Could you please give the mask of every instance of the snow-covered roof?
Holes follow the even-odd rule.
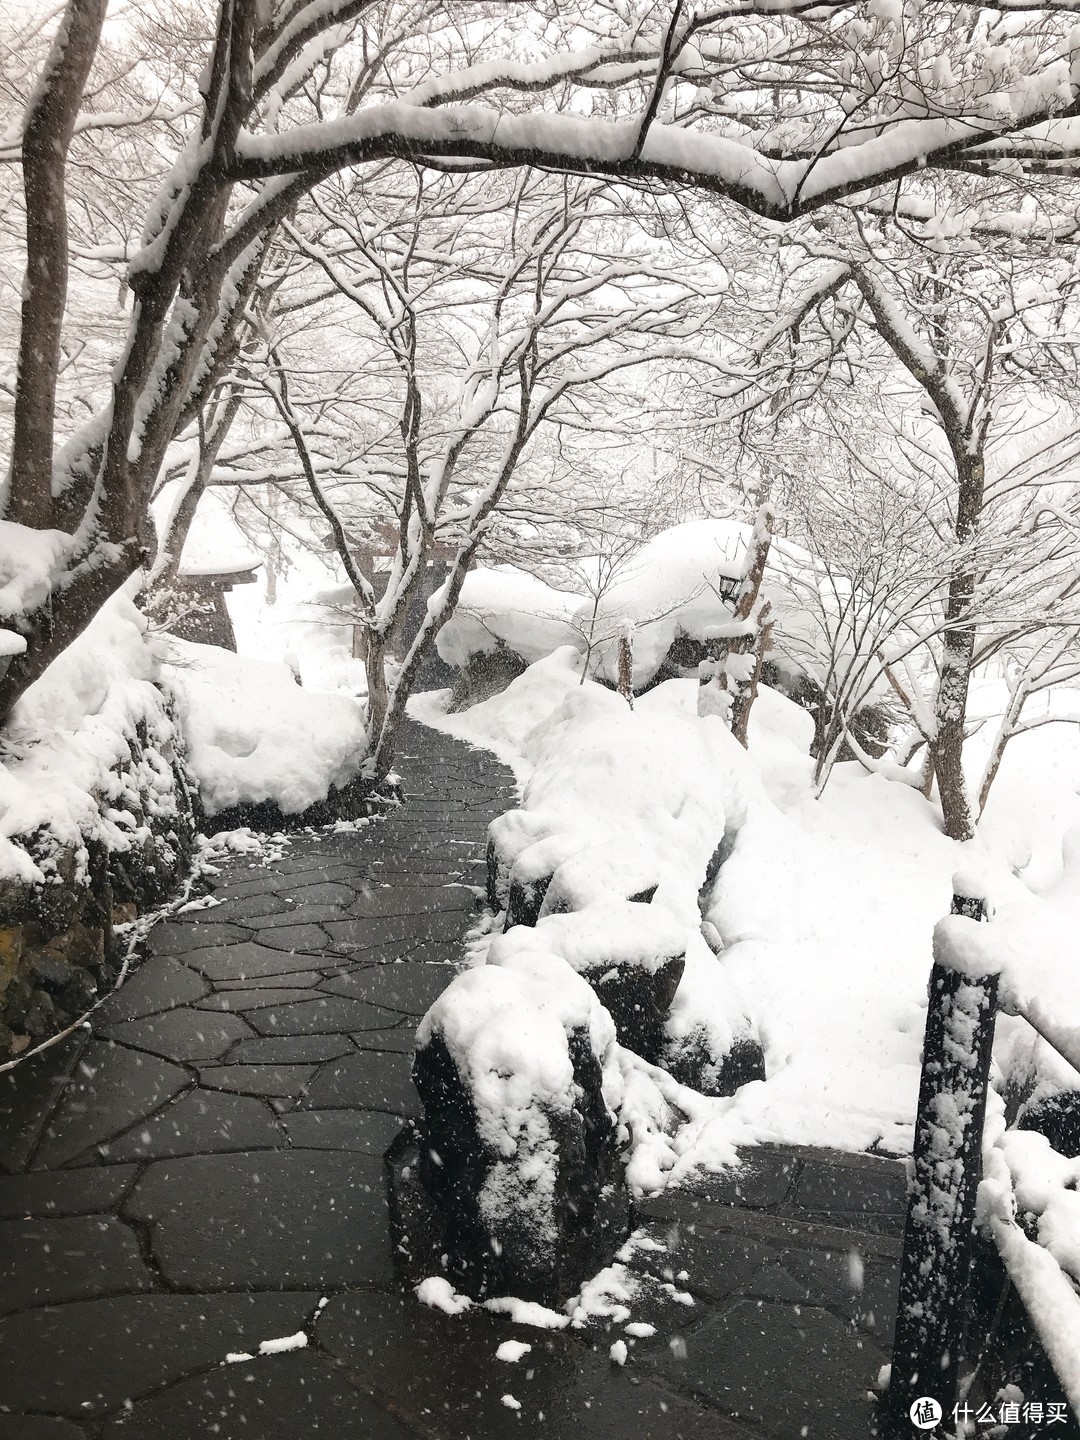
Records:
[[[564,645],[577,643],[577,633],[571,621],[582,602],[580,596],[555,589],[533,575],[508,564],[493,567],[477,567],[466,576],[455,612],[440,632],[436,642],[439,655],[446,663],[462,667],[473,653],[492,653],[501,641],[530,664]],[[434,609],[441,601],[445,589],[441,586],[429,602],[429,609]]]
[[[219,491],[206,490],[200,499],[181,555],[180,574],[190,577],[233,573],[257,568],[262,562],[262,555],[239,527],[231,512],[227,496]],[[172,481],[163,486],[152,506],[152,513],[159,537],[165,534],[183,494],[183,482]]]

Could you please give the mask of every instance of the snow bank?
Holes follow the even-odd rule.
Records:
[[[4,732],[0,765],[0,1062],[71,1026],[115,978],[122,954],[121,927],[164,901],[186,872],[196,843],[192,791],[178,731],[156,679],[159,666],[143,620],[131,601],[135,581],[109,600],[89,626],[21,697]]]
[[[738,787],[734,777],[745,765],[744,753],[726,730],[648,698],[631,711],[622,698],[598,684],[569,685],[565,652],[534,665],[512,688],[553,690],[562,679],[562,695],[547,715],[517,742],[529,776],[522,793],[523,820],[504,822],[500,843],[509,842],[511,826],[519,825],[521,840],[565,833],[577,837],[572,866],[559,878],[561,893],[584,899],[627,898],[652,861],[655,882],[665,882],[653,901],[685,924],[698,927],[697,888],[724,832],[727,802]]]
[[[130,585],[105,605],[83,634],[71,644],[19,701],[5,732],[5,751],[0,768],[0,877],[38,884],[53,873],[50,853],[71,848],[85,867],[88,842],[97,842],[110,852],[126,852],[144,846],[151,838],[148,822],[156,817],[167,823],[176,816],[177,797],[172,769],[177,733],[156,683],[157,661],[145,635],[145,622],[129,598]]]
[[[442,660],[461,669],[474,653],[493,653],[501,642],[530,664],[551,654],[557,648],[578,643],[573,621],[582,597],[555,589],[533,575],[509,565],[475,568],[466,576],[457,607],[437,637],[436,646]],[[434,611],[442,601],[446,587],[439,588],[428,603],[429,611]]]
[[[693,947],[684,976],[686,1007],[677,995],[668,1023],[688,1029],[707,1004],[704,994],[691,999],[700,968],[709,994],[729,983],[757,1024],[765,1050],[767,1081],[743,1086],[733,1100],[697,1100],[693,1120],[671,1137],[670,1109],[655,1073],[637,1066],[626,1082],[635,1099],[637,1134],[629,1178],[635,1187],[685,1175],[697,1166],[730,1164],[739,1146],[770,1141],[861,1150],[875,1144],[899,1154],[910,1152],[934,925],[949,909],[952,877],[965,855],[941,833],[936,809],[915,791],[843,766],[817,799],[805,741],[808,716],[780,694],[762,690],[751,717],[749,754],[733,743],[715,720],[697,721],[695,681],[669,681],[636,700],[634,717],[667,730],[667,747],[648,757],[649,773],[667,790],[672,811],[686,793],[687,812],[717,804],[737,838],[712,891],[705,914],[724,947],[722,961]],[[557,748],[558,708],[580,689],[580,657],[565,650],[531,667],[502,694],[457,717],[440,716],[435,696],[410,711],[464,739],[497,750],[530,797],[543,794],[544,736]],[[595,733],[600,765],[601,807],[618,806],[605,833],[611,845],[625,846],[622,800],[611,776],[629,711],[622,700],[587,682],[583,688],[596,694]],[[1003,862],[973,847],[992,870],[999,901],[995,929],[1010,923],[1010,904],[1026,895],[1033,927],[1049,908],[1026,892]],[[685,736],[714,730],[718,771],[684,765]],[[1063,913],[1052,965],[1055,974],[1074,951],[1076,919]],[[698,911],[693,885],[684,874],[665,908],[679,918]],[[542,831],[530,807],[499,822],[516,828],[522,846]],[[592,849],[589,871],[600,887],[603,874]],[[579,853],[603,844],[603,837],[586,836]],[[726,1013],[722,997],[712,1023],[722,1026]],[[599,898],[599,891],[580,890],[581,899]],[[614,721],[605,745],[605,713]],[[661,775],[660,758],[673,764]]]
[[[1016,1286],[1073,1408],[1080,1407],[1080,1297],[1077,1293],[1080,1274],[1080,1159],[1067,1159],[1053,1150],[1045,1136],[1027,1131],[1005,1130],[1002,1102],[991,1095],[984,1148],[984,1177],[978,1195],[979,1220],[990,1228],[1010,1278]],[[1024,1216],[1031,1233],[1018,1221]]]
[[[806,747],[808,715],[779,694],[763,688],[752,712],[749,752],[727,753],[722,809],[738,839],[717,878],[705,913],[724,945],[722,965],[702,954],[711,989],[721,973],[732,984],[757,1022],[766,1053],[767,1081],[744,1086],[732,1101],[706,1102],[674,1138],[662,1136],[664,1103],[654,1076],[638,1067],[626,1082],[638,1104],[639,1128],[664,1164],[633,1164],[632,1183],[730,1162],[736,1147],[764,1141],[910,1153],[935,923],[948,913],[955,871],[974,867],[993,889],[996,911],[988,931],[1007,954],[1002,993],[1029,1005],[1038,998],[1062,1027],[1080,1032],[1080,968],[1076,964],[1076,936],[1080,922],[1080,862],[1071,843],[1062,857],[1062,837],[1080,822],[1080,800],[1068,780],[1080,761],[1076,727],[1047,726],[1016,739],[991,796],[984,836],[963,848],[943,836],[935,807],[915,791],[845,766],[836,771],[824,796],[817,798]],[[579,691],[581,656],[565,650],[531,667],[502,694],[457,717],[440,716],[437,697],[424,696],[420,717],[476,744],[490,747],[512,766],[524,791],[544,756],[539,743],[566,697]],[[1006,1076],[1032,1075],[1033,1099],[1080,1086],[1080,1073],[1065,1063],[1019,1018],[1000,1015],[994,1057]],[[671,680],[636,701],[636,717],[681,716],[684,733],[697,725],[695,682]],[[564,859],[569,899],[582,906],[601,898],[608,885],[599,859],[605,838],[584,836],[585,879]],[[596,734],[602,750],[605,712],[614,718],[601,773],[612,771],[623,720],[617,695],[598,701]],[[519,850],[544,832],[531,807],[504,817]],[[1019,880],[1012,871],[1017,830],[1030,837],[1034,861]],[[627,837],[615,819],[604,833],[626,855]],[[682,986],[692,985],[696,962],[689,960]],[[635,1157],[647,1158],[645,1142],[636,1142]],[[668,1023],[679,1021],[678,996]],[[539,797],[542,778],[528,792]]]
[[[209,817],[243,802],[273,801],[286,814],[298,813],[356,777],[366,749],[363,709],[351,698],[301,689],[286,666],[245,658],[219,648],[170,639],[164,678],[176,701],[190,766]]]
[[[58,575],[62,573],[66,556],[72,544],[72,535],[58,530],[39,530],[0,519],[0,622],[20,617],[36,609],[48,596]]]
[[[462,714],[446,715],[446,707],[451,691],[436,691],[413,695],[408,702],[408,713],[417,719],[483,748],[489,749],[523,781],[533,769],[521,748],[524,737],[549,716],[568,691],[580,683],[584,659],[572,647],[562,646],[545,660],[533,664],[501,694],[472,706]]]

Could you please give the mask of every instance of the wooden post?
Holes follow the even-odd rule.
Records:
[[[948,1425],[957,1399],[958,1370],[973,1252],[976,1193],[981,1176],[981,1147],[997,1002],[998,974],[978,969],[952,953],[945,940],[961,933],[954,928],[939,942],[942,929],[957,923],[949,920],[935,933],[935,961],[931,974],[908,1207],[904,1231],[899,1300],[887,1409],[891,1419],[909,1427],[912,1403],[924,1397],[937,1402]],[[953,896],[952,914],[973,922],[987,919],[984,900],[966,892]]]

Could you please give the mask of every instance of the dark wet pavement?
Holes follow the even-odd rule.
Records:
[[[299,837],[265,869],[240,856],[223,867],[212,908],[177,915],[151,932],[149,959],[95,1014],[93,1027],[0,1078],[0,1440],[234,1440],[552,1437],[849,1440],[869,1432],[866,1392],[887,1356],[903,1217],[903,1170],[896,1162],[763,1147],[741,1171],[640,1205],[640,1223],[658,1248],[636,1250],[631,1266],[641,1285],[630,1318],[656,1333],[627,1335],[624,1320],[546,1332],[480,1310],[454,1317],[421,1306],[393,1269],[382,1156],[418,1103],[409,1076],[414,1025],[451,978],[476,907],[487,822],[513,802],[512,776],[488,755],[411,724],[400,763],[408,800],[403,811],[355,831]],[[533,1346],[516,1364],[495,1358],[507,1338]],[[258,1356],[259,1343],[285,1337],[299,1348]],[[627,1365],[613,1364],[609,1346],[625,1339]]]

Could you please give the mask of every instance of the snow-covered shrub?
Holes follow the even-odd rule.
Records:
[[[287,666],[239,656],[219,648],[171,640],[164,675],[176,702],[191,768],[205,813],[212,818],[239,807],[270,803],[286,817],[302,814],[334,792],[343,790],[359,773],[365,754],[364,712],[359,703],[348,696],[314,692],[297,686]]]
[[[454,1283],[474,1295],[511,1294],[552,1304],[571,1295],[626,1236],[629,1212],[617,1147],[615,1114],[623,1094],[613,1023],[589,986],[555,955],[537,950],[505,955],[503,964],[478,967],[457,977],[429,1011],[418,1029],[414,1079],[424,1105],[420,1180],[436,1202]]]
[[[126,592],[110,600],[86,630],[22,697],[0,743],[0,1052],[18,1048],[69,1023],[109,981],[116,955],[112,926],[163,899],[186,868],[195,836],[193,805],[179,734],[164,694],[158,686],[158,660],[142,618]]]

